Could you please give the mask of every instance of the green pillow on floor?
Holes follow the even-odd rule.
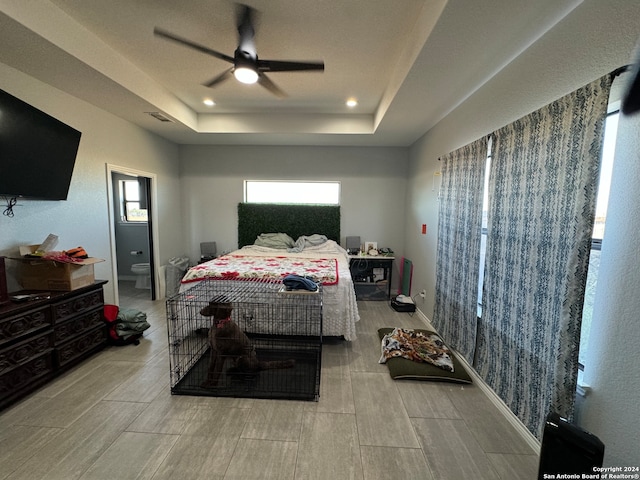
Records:
[[[433,380],[461,383],[472,383],[471,378],[461,363],[453,352],[450,353],[454,368],[453,373],[431,364],[427,363],[417,362],[403,358],[391,358],[386,361],[390,374],[393,379]],[[387,327],[378,330],[378,334],[381,341],[386,334],[390,333],[395,329]],[[413,329],[418,332],[429,333],[435,333],[428,330]]]

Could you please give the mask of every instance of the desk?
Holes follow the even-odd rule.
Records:
[[[350,270],[354,285],[357,300],[390,300],[391,294],[392,268],[395,257],[391,256],[381,255],[374,256],[370,255],[350,255]]]

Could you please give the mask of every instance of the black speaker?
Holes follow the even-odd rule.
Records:
[[[217,246],[215,241],[210,242],[200,242],[200,248],[201,252],[200,263],[211,260],[216,258],[217,252]]]
[[[538,479],[558,478],[558,474],[594,474],[594,467],[602,467],[605,447],[598,437],[570,423],[565,419],[554,413],[550,413],[547,417],[544,429],[540,457]]]
[[[355,254],[359,253],[361,244],[359,236],[347,236],[346,239],[346,249],[349,254]]]

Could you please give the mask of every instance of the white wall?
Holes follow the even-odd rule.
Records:
[[[192,260],[199,258],[199,245],[201,241],[216,241],[218,252],[237,249],[237,204],[243,201],[243,181],[264,179],[279,180],[329,180],[341,182],[341,242],[344,246],[345,236],[358,235],[362,241],[376,241],[380,247],[386,246],[401,254],[404,243],[404,208],[408,158],[406,148],[316,147],[284,146],[243,147],[227,146],[181,146],[180,151],[184,225],[189,239],[189,254]]]
[[[114,302],[114,286],[109,231],[106,163],[148,171],[157,174],[159,243],[157,250],[160,263],[166,263],[167,259],[180,253],[184,245],[179,212],[179,183],[178,148],[173,144],[118,118],[0,63],[0,88],[55,117],[82,132],[81,140],[67,202],[20,200],[14,209],[15,217],[0,216],[0,255],[15,256],[19,245],[41,243],[50,232],[59,236],[58,249],[66,249],[81,245],[93,256],[107,260],[95,266],[96,278],[110,280],[105,287],[106,302]],[[9,290],[20,288],[15,278],[15,263],[7,259]]]
[[[586,362],[583,381],[592,388],[587,397],[581,401],[578,415],[581,425],[589,430],[597,433],[608,449],[608,465],[625,466],[640,466],[640,427],[638,407],[640,388],[640,368],[637,354],[640,343],[640,282],[638,250],[640,243],[640,205],[638,201],[638,188],[640,184],[640,114],[630,117],[620,116],[607,218],[605,237],[603,241],[590,337],[589,356]]]
[[[411,147],[410,152],[406,216],[406,255],[414,261],[414,290],[426,288],[428,298],[417,306],[430,318],[433,313],[437,227],[437,195],[431,189],[434,171],[439,170],[438,157],[481,137],[629,62],[633,48],[640,34],[640,2],[585,0],[579,7],[497,75],[492,78]],[[625,197],[617,204],[628,228],[636,228],[632,236],[622,230],[612,233],[607,225],[607,242],[618,236],[618,253],[625,253],[626,269],[617,264],[611,267],[619,281],[609,285],[599,282],[599,288],[607,289],[600,294],[616,302],[617,319],[608,314],[603,320],[607,334],[598,356],[603,362],[589,381],[599,391],[585,401],[584,427],[603,438],[607,446],[605,463],[609,465],[640,465],[638,434],[640,427],[637,405],[640,400],[640,380],[636,363],[638,344],[638,287],[640,280],[637,258],[631,249],[634,242],[637,250],[639,221],[630,219],[628,215],[636,215],[638,152],[638,123],[634,122],[635,144],[627,143],[620,146],[627,154],[616,151],[616,155],[634,156],[636,170],[623,173],[633,185],[623,189]],[[428,235],[422,236],[416,226],[424,222],[429,226]],[[631,362],[625,366],[630,375],[621,377],[619,364],[626,360]],[[604,249],[601,270],[605,268]]]

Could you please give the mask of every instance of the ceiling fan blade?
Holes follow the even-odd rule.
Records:
[[[284,98],[288,95],[278,87],[263,73],[259,73],[258,82],[259,84],[271,92],[271,93],[280,98]]]
[[[260,60],[259,58],[257,62],[258,68],[262,72],[272,72],[295,71],[324,71],[324,62],[305,62],[289,61],[267,60]]]
[[[234,63],[234,58],[207,47],[164,30],[157,27],[153,29],[155,35],[163,38],[183,45],[194,49],[230,63]]]
[[[212,87],[232,77],[232,74],[233,68],[230,68],[225,71],[217,76],[213,78],[209,81],[202,84],[203,86],[208,87]]]

